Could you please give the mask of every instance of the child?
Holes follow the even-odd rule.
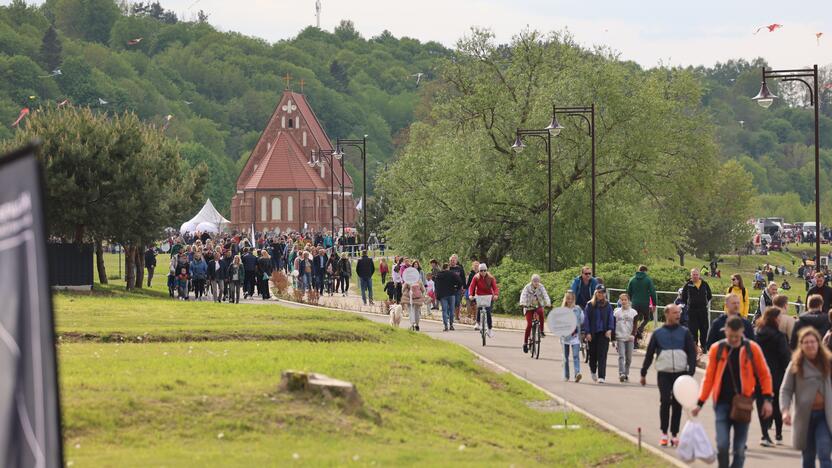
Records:
[[[435,291],[435,283],[433,280],[433,274],[429,272],[426,276],[427,280],[426,284],[427,288],[427,293],[430,299],[431,306],[431,310],[438,310]]]
[[[615,319],[615,335],[619,357],[619,378],[620,382],[627,382],[632,358],[634,343],[634,321],[637,315],[636,309],[631,308],[630,297],[626,294],[620,294],[619,299],[621,306],[615,309],[613,315]]]
[[[573,291],[569,290],[565,294],[562,301],[562,307],[571,309],[575,316],[577,321],[577,325],[571,336],[561,337],[561,342],[564,355],[563,363],[564,371],[563,377],[564,381],[568,381],[570,376],[569,365],[570,352],[571,352],[574,369],[574,382],[580,382],[582,375],[580,370],[581,325],[584,321],[584,312],[575,302],[576,299]]]
[[[395,284],[392,280],[387,282],[384,288],[384,292],[386,292],[388,296],[388,300],[392,303],[393,302],[396,295],[396,286]]]

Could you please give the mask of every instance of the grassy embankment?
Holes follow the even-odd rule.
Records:
[[[547,399],[546,395],[514,377],[484,368],[463,348],[406,331],[392,329],[346,313],[268,305],[239,305],[169,301],[162,281],[142,294],[123,294],[119,280],[90,294],[59,293],[55,299],[59,340],[60,376],[66,457],[75,466],[278,466],[295,463],[313,466],[352,464],[459,466],[481,465],[660,466],[663,462],[575,414],[570,417],[584,429],[566,432],[550,429],[562,419],[561,413],[540,412],[527,404]],[[282,369],[313,370],[355,383],[365,402],[365,410],[350,414],[336,401],[293,395],[277,389]]]

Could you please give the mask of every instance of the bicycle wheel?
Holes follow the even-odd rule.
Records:
[[[541,345],[540,328],[540,322],[535,322],[533,329],[534,351],[534,358],[539,359]]]
[[[480,328],[482,340],[482,346],[486,346],[487,330],[487,324],[486,313],[485,309],[480,309],[480,323],[481,327]]]

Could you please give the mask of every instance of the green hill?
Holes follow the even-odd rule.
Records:
[[[356,138],[368,134],[368,171],[371,175],[395,153],[397,135],[409,126],[418,98],[417,72],[425,73],[420,85],[431,78],[436,60],[451,53],[438,43],[395,37],[387,31],[370,39],[364,38],[345,20],[332,33],[309,26],[292,39],[271,44],[261,39],[218,31],[203,19],[185,23],[157,3],[122,9],[112,0],[49,0],[41,6],[27,5],[23,0],[15,0],[0,11],[0,140],[10,137],[14,129],[9,127],[23,107],[37,108],[63,101],[112,113],[133,111],[145,120],[164,125],[166,115],[173,115],[166,134],[183,142],[183,154],[190,162],[205,161],[211,171],[207,194],[226,215],[238,171],[262,131],[285,86],[284,75],[293,76],[292,87],[299,91],[302,78],[304,91],[331,138]],[[360,186],[360,161],[348,161],[348,169]],[[60,69],[60,75],[51,76],[54,69]]]

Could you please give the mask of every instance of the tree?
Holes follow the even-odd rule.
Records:
[[[42,39],[40,51],[41,57],[41,63],[45,70],[51,71],[57,69],[61,65],[62,59],[62,47],[61,42],[53,25],[50,25]]]
[[[44,142],[41,155],[46,177],[45,207],[51,236],[76,243],[94,241],[98,247],[103,240],[125,246],[128,290],[141,285],[136,280],[143,245],[159,236],[165,226],[177,221],[197,207],[201,201],[207,171],[203,164],[190,170],[180,156],[178,144],[165,138],[156,128],[144,124],[133,114],[127,113],[114,117],[94,113],[88,108],[64,107],[60,109],[47,108],[31,115],[23,129],[2,145],[8,149],[37,138]],[[107,283],[102,260],[98,257],[100,282]]]
[[[67,35],[93,42],[106,43],[110,36],[110,29],[121,13],[115,2],[111,0],[56,0],[46,3],[55,18],[57,27]]]

